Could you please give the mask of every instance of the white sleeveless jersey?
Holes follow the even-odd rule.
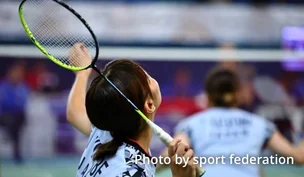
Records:
[[[235,154],[234,157],[252,157],[256,158],[259,157],[263,146],[267,139],[271,137],[275,130],[275,125],[263,118],[251,113],[238,109],[212,108],[193,115],[179,123],[175,129],[175,133],[182,132],[186,133],[190,139],[192,148],[198,158],[196,163],[200,163],[206,170],[204,177],[257,177],[261,175],[259,173],[260,167],[257,163],[253,164],[247,163],[246,161],[242,164],[236,164],[234,160],[229,158],[231,154]],[[225,156],[216,162],[215,158]],[[204,160],[208,160],[209,157],[209,163]],[[203,156],[205,158],[198,159]]]
[[[98,161],[93,160],[94,153],[97,148],[99,144],[107,142],[111,140],[112,138],[109,132],[100,130],[94,127],[93,128],[89,138],[89,142],[83,154],[79,164],[76,177],[155,177],[155,166],[153,163],[145,162],[143,161],[151,158],[138,144],[131,140],[125,141],[122,146],[120,146],[115,156]],[[141,156],[141,158],[138,157]]]

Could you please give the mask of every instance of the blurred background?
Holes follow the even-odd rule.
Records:
[[[192,114],[205,109],[207,104],[204,93],[203,82],[206,72],[216,65],[229,68],[238,72],[242,79],[242,108],[259,114],[274,122],[282,133],[296,145],[303,137],[304,120],[304,0],[265,0],[263,2],[256,0],[70,0],[67,3],[81,14],[89,23],[100,41],[100,60],[97,64],[101,67],[110,60],[120,58],[129,58],[137,61],[159,82],[163,97],[163,101],[156,118],[156,123],[172,134],[173,129],[177,122]],[[68,93],[74,79],[74,74],[57,66],[47,59],[31,44],[22,28],[18,15],[19,0],[0,0],[0,164],[0,177],[40,177],[75,176],[80,157],[87,143],[87,139],[66,122],[65,111]],[[265,166],[266,177],[304,177],[304,167],[280,166]],[[153,140],[151,150],[154,156],[158,156],[164,146],[155,136]],[[66,24],[73,33],[78,32],[68,20]],[[170,176],[170,172],[163,172],[156,177]],[[265,154],[272,153],[265,150]]]

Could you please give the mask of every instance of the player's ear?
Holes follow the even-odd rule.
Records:
[[[156,109],[156,107],[153,100],[150,98],[148,98],[145,103],[144,108],[145,112],[149,114],[151,114],[155,113]]]

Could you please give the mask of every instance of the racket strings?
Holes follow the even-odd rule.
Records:
[[[96,47],[94,39],[84,24],[72,13],[56,2],[48,0],[27,0],[23,7],[23,15],[29,29],[35,38],[38,43],[51,55],[57,60],[63,64],[72,67],[78,67],[82,68],[90,65],[95,56],[96,51]],[[71,48],[77,43],[81,43],[87,50],[89,55],[88,59],[84,59],[78,56],[79,54],[75,52],[71,52]],[[77,34],[73,33],[73,35],[69,32],[69,28],[67,27],[71,27],[71,30],[79,32]],[[40,6],[42,8],[36,8]]]

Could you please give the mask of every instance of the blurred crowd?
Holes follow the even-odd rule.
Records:
[[[54,74],[48,71],[46,67],[43,63],[37,62],[37,64],[32,67],[28,67],[25,60],[20,60],[15,62],[8,67],[5,76],[1,79],[0,86],[0,128],[1,132],[0,135],[6,135],[4,138],[5,142],[10,142],[13,151],[13,155],[14,159],[17,163],[22,163],[23,161],[21,149],[22,145],[22,139],[25,127],[28,123],[29,111],[33,109],[40,113],[40,117],[47,116],[47,112],[41,113],[37,104],[33,107],[29,107],[31,103],[35,102],[35,95],[41,95],[45,96],[56,92],[58,81],[58,77]],[[40,110],[41,112],[46,110]],[[49,100],[45,100],[46,102]]]

